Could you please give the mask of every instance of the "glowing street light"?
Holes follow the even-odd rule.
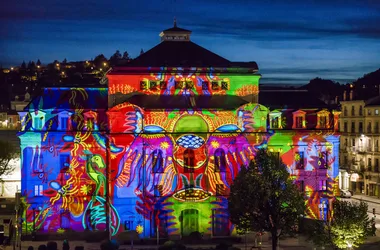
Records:
[[[105,62],[102,64],[105,66],[107,66],[107,63]]]
[[[37,68],[40,68],[40,65],[37,65]]]
[[[12,71],[15,69],[12,67],[9,69]]]
[[[102,71],[102,68],[100,68],[100,71]]]
[[[56,63],[56,67],[59,67],[59,63]]]

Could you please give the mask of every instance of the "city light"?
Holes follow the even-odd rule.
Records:
[[[105,66],[107,66],[107,63],[105,62],[102,64]]]
[[[12,72],[14,69],[13,67],[10,68]]]
[[[59,67],[59,63],[56,63],[56,67]]]

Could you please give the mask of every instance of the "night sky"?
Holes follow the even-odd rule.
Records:
[[[27,61],[40,59],[42,63],[49,63],[56,59],[73,61],[90,59],[101,53],[108,57],[118,49],[123,53],[126,49],[132,57],[136,57],[142,48],[145,52],[159,42],[159,32],[172,26],[175,15],[179,27],[192,30],[192,41],[232,61],[256,61],[263,76],[261,83],[294,84],[305,84],[311,79],[317,76],[345,83],[353,80],[380,67],[380,0],[323,0],[309,1],[305,0],[273,1],[239,0],[153,0],[149,1],[137,0],[86,0],[37,0],[33,1],[21,0],[3,0],[0,10],[0,63],[4,66],[20,65],[23,60]]]

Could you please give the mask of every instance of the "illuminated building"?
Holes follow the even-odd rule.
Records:
[[[26,219],[23,227],[29,231],[52,232],[69,230],[82,231],[105,230],[107,221],[105,211],[110,213],[109,229],[112,235],[128,230],[138,230],[142,237],[156,237],[157,230],[161,237],[189,234],[196,231],[211,236],[226,236],[236,233],[229,220],[227,201],[230,185],[242,166],[247,165],[259,147],[267,147],[281,156],[295,180],[305,192],[308,205],[307,215],[312,218],[325,219],[337,186],[339,138],[335,133],[337,126],[337,116],[327,109],[278,108],[273,111],[258,103],[259,85],[260,76],[256,62],[231,62],[201,47],[190,40],[191,31],[175,27],[161,32],[161,43],[130,62],[124,67],[115,68],[108,76],[108,88],[46,88],[42,96],[33,100],[24,112],[20,112],[22,127],[20,134],[23,159],[23,171],[22,188],[27,209],[22,216]]]
[[[340,162],[341,168],[340,173],[341,179],[340,184],[340,188],[350,190],[357,194],[364,194],[370,196],[380,197],[380,166],[379,162],[380,158],[379,140],[380,133],[379,129],[380,119],[380,97],[377,96],[367,99],[356,98],[352,89],[347,97],[347,92],[344,93],[343,101],[341,101],[340,128],[341,136]]]

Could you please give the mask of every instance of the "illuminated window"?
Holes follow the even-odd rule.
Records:
[[[167,89],[167,82],[165,81],[160,81],[160,89]]]
[[[42,129],[43,121],[43,117],[41,116],[38,116],[34,117],[34,128],[39,130]]]
[[[163,173],[164,171],[163,166],[163,162],[162,151],[158,149],[157,149],[152,152],[152,169],[153,173]]]
[[[67,130],[68,128],[68,124],[69,120],[68,117],[61,117],[60,120],[60,125],[62,130]]]
[[[298,111],[293,112],[293,124],[292,128],[295,129],[299,129],[306,128],[306,112],[301,110],[296,110]]]
[[[155,81],[150,81],[149,86],[150,90],[157,90],[158,88],[158,83]]]
[[[379,110],[377,109],[375,109],[375,115],[379,115]]]
[[[215,167],[215,171],[218,172],[225,172],[226,170],[226,159],[224,150],[220,148],[219,148],[215,151],[214,155]]]
[[[320,180],[319,183],[319,190],[322,191],[327,191],[327,180]]]
[[[146,81],[140,81],[140,90],[147,90],[148,88],[148,82]]]
[[[70,155],[68,154],[62,154],[64,155],[60,155],[60,171],[61,173],[65,173],[69,170],[70,164]]]
[[[296,128],[302,128],[303,126],[303,117],[301,116],[297,116],[296,119]]]
[[[278,129],[282,128],[281,119],[281,117],[282,113],[278,111],[274,111],[269,114],[270,126],[271,129]]]
[[[299,169],[304,169],[304,152],[296,152],[295,156],[296,168]]]
[[[195,156],[194,151],[190,149],[186,149],[184,152],[184,168],[185,172],[189,173],[194,172],[195,160]]]
[[[223,184],[216,184],[216,196],[224,196],[225,194],[224,190],[225,188]]]
[[[163,193],[163,186],[161,185],[155,185],[154,188],[154,196],[157,197],[161,197]]]
[[[208,90],[209,88],[209,83],[207,81],[203,81],[202,84],[202,90]]]
[[[34,196],[43,196],[43,185],[34,185]]]
[[[221,89],[224,90],[228,90],[228,82],[222,81],[221,84]]]
[[[220,89],[219,84],[217,81],[212,81],[212,90],[219,90]]]
[[[304,185],[304,181],[302,180],[300,180],[296,182],[297,185],[300,191],[303,192],[305,191]]]
[[[328,152],[319,152],[318,160],[318,164],[319,168],[324,169],[328,168]]]
[[[185,85],[186,83],[186,89],[193,89],[194,85],[195,84],[191,81],[186,81]]]
[[[94,128],[95,122],[95,118],[93,117],[88,117],[86,120],[86,129],[89,130],[93,130]]]

